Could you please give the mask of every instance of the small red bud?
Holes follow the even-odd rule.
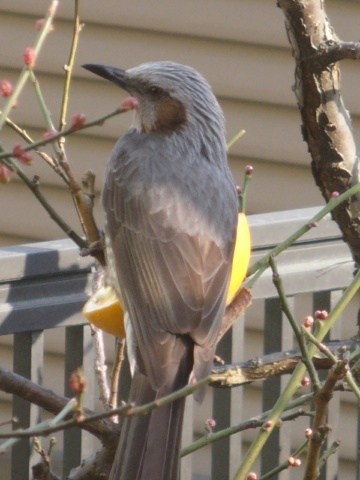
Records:
[[[206,420],[206,424],[207,428],[211,430],[216,427],[216,420],[211,418]]]
[[[273,426],[273,421],[271,420],[266,421],[263,425],[263,428],[267,430],[271,429]]]
[[[18,159],[21,162],[26,165],[30,165],[32,163],[32,159],[31,154],[23,149],[20,144],[16,144],[14,148],[12,153],[14,157]]]
[[[45,22],[45,19],[43,18],[36,20],[35,25],[36,30],[41,31],[44,26]],[[54,27],[51,23],[50,29],[49,27],[49,32],[50,32],[54,31]]]
[[[4,184],[9,183],[11,175],[11,170],[5,165],[4,164],[0,164],[0,183]]]
[[[288,458],[288,465],[289,467],[293,467],[295,462],[295,458],[291,456]]]
[[[338,191],[333,191],[331,194],[330,198],[333,199],[338,198],[340,194]]]
[[[292,456],[288,458],[288,466],[291,467],[297,467],[301,466],[301,460],[298,458],[292,457]]]
[[[288,458],[288,466],[291,467],[297,467],[301,466],[301,460],[298,458],[292,457],[292,456]]]
[[[309,315],[310,316],[306,316],[303,321],[303,326],[306,328],[312,328],[314,323],[314,319],[313,317]]]
[[[86,118],[85,114],[81,113],[77,113],[73,115],[71,121],[71,128],[76,129],[78,129],[82,127],[86,122]]]
[[[44,139],[50,139],[57,135],[59,132],[57,130],[53,129],[54,130],[49,130],[44,133],[43,136]]]
[[[85,390],[86,386],[86,380],[83,374],[79,368],[78,370],[77,370],[71,374],[69,381],[70,388],[72,392],[76,395],[80,394],[81,393]]]
[[[11,95],[13,91],[13,87],[11,83],[7,80],[1,80],[0,84],[0,88],[1,94],[3,97],[7,97]]]
[[[251,472],[247,475],[246,480],[257,480],[257,478],[258,478],[256,473],[255,472]]]
[[[138,99],[135,97],[128,97],[124,99],[121,104],[121,108],[125,110],[130,110],[138,108]]]
[[[316,310],[314,314],[315,318],[319,319],[320,320],[325,320],[327,319],[329,315],[327,311],[325,310]]]
[[[30,47],[28,47],[25,49],[24,56],[24,62],[29,68],[33,68],[35,63],[36,57],[36,53],[34,49]]]
[[[309,377],[306,376],[302,378],[301,385],[304,386],[308,386],[310,384],[310,380]]]
[[[247,165],[245,168],[245,173],[246,175],[250,175],[252,174],[254,169],[252,165]]]
[[[37,19],[35,23],[35,27],[38,31],[42,30],[43,26],[44,26],[45,20],[44,18],[40,18],[42,19]]]
[[[313,433],[312,429],[310,428],[306,428],[304,433],[306,438],[309,439],[312,437]]]

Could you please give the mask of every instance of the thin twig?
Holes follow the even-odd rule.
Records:
[[[99,398],[103,406],[106,410],[109,409],[110,391],[108,383],[107,374],[107,368],[105,355],[104,344],[103,331],[91,325],[91,328],[95,353],[95,374],[97,379],[97,383],[99,387],[100,394]]]
[[[71,239],[81,248],[85,248],[88,246],[87,242],[74,231],[64,220],[56,211],[41,192],[38,183],[33,181],[29,179],[25,172],[21,167],[17,161],[10,159],[6,159],[8,160],[3,161],[9,168],[13,170],[30,190],[38,200],[47,212],[52,219],[70,239]]]
[[[47,129],[51,131],[55,131],[54,122],[53,124],[51,113],[47,105],[41,89],[40,84],[34,72],[31,69],[30,75],[35,91],[46,125]],[[56,167],[55,171],[61,172],[60,176],[64,178],[66,183],[69,184],[69,180],[67,175],[61,165],[60,161],[62,153],[60,146],[58,142],[52,142],[51,145],[54,151],[55,155],[54,163]]]
[[[251,418],[236,425],[234,425],[216,432],[209,433],[199,439],[181,450],[180,455],[182,457],[186,456],[208,445],[235,434],[250,429],[252,429],[261,427],[270,411],[265,411],[260,415]],[[303,405],[310,401],[313,397],[312,393],[303,395],[288,404],[284,411],[288,411]],[[299,410],[281,417],[281,421],[290,421],[300,416],[311,416],[311,413],[307,413],[302,409]]]
[[[61,138],[86,129],[90,128],[94,126],[101,126],[107,120],[117,115],[128,112],[130,109],[120,107],[105,115],[83,125],[76,128],[70,127],[65,129],[61,132],[54,133],[50,138],[45,138],[41,140],[35,142],[28,146],[22,150],[27,151],[35,150],[41,146],[43,146],[55,141]],[[8,151],[0,153],[0,160],[12,157],[13,156],[13,152]]]
[[[111,374],[111,388],[110,399],[109,403],[111,410],[117,406],[117,402],[119,382],[120,373],[121,369],[124,359],[126,340],[116,337],[116,344],[115,357],[113,367]]]
[[[288,320],[293,330],[302,355],[302,360],[306,366],[308,372],[315,391],[319,388],[320,382],[315,368],[311,358],[301,329],[298,325],[292,313],[287,300],[284,289],[281,277],[279,274],[274,257],[271,256],[269,260],[270,266],[273,272],[273,283],[278,293],[281,308]]]
[[[303,328],[304,335],[306,335],[309,340],[318,348],[318,350],[330,359],[334,365],[337,363],[338,359],[324,343],[318,341],[316,337],[310,332]],[[346,372],[345,379],[350,388],[355,395],[360,406],[360,391],[359,387],[352,374],[351,370],[347,369]]]
[[[276,257],[294,243],[302,236],[306,233],[328,214],[344,202],[360,193],[360,183],[347,190],[336,198],[331,198],[325,206],[305,224],[302,226],[286,239],[280,243],[263,257],[249,268],[247,275],[249,277],[257,273],[253,278],[249,278],[244,287],[251,289],[257,279],[269,266],[270,257]]]
[[[271,427],[261,429],[255,439],[250,446],[233,480],[244,480],[261,451],[278,421],[282,412],[298,389],[306,369],[305,365],[301,363],[296,368],[289,382],[277,401],[267,419]],[[342,296],[328,317],[326,323],[322,321],[322,324],[317,335],[318,340],[322,341],[330,329],[334,324],[350,301],[359,290],[360,286],[360,271],[358,271],[352,282],[345,290]],[[312,357],[317,349],[314,345],[309,345],[309,355]]]
[[[276,478],[277,474],[291,467],[290,463],[289,465],[289,460],[286,460],[286,461],[280,464],[276,467],[262,476],[261,476],[259,480],[269,480],[273,478]],[[297,458],[305,451],[308,446],[309,440],[307,440],[291,455],[293,458]]]
[[[210,376],[201,380],[194,384],[188,385],[168,395],[143,405],[135,406],[132,404],[125,404],[113,410],[96,414],[92,414],[86,417],[84,416],[70,420],[66,420],[55,425],[48,422],[44,422],[25,430],[18,430],[7,433],[0,433],[0,438],[24,438],[36,435],[41,436],[45,436],[51,433],[76,426],[83,428],[95,421],[103,420],[116,415],[131,416],[142,415],[146,415],[150,413],[155,409],[169,404],[179,399],[190,395],[209,384],[211,378]],[[100,436],[98,431],[96,431],[97,436]]]
[[[0,130],[1,130],[8,116],[14,105],[16,105],[18,99],[20,94],[24,87],[29,77],[30,67],[24,66],[21,72],[17,83],[12,94],[7,101],[1,114],[0,115]],[[50,5],[45,21],[42,27],[37,39],[35,43],[34,50],[35,58],[37,58],[46,37],[51,30],[53,19],[55,15],[57,8],[58,4],[58,0],[53,0]]]
[[[38,155],[63,179],[65,183],[68,183],[68,179],[61,170],[56,162],[48,154],[44,152],[39,150],[35,150]],[[19,135],[29,144],[35,143],[31,136],[27,132],[27,131],[23,129],[9,118],[6,119],[6,124]]]
[[[66,71],[64,86],[63,97],[61,105],[61,111],[60,118],[59,131],[63,130],[66,124],[67,111],[68,107],[69,100],[70,86],[77,48],[78,46],[79,36],[81,29],[79,14],[79,0],[75,0],[74,7],[74,17],[73,32],[72,41],[68,63],[64,67],[65,73]]]
[[[51,420],[47,420],[30,427],[26,429],[19,429],[13,432],[10,438],[1,445],[0,446],[0,454],[5,452],[8,449],[13,446],[21,440],[21,438],[28,437],[32,437],[38,435],[42,435],[42,432],[48,429],[51,431],[52,428],[57,428],[64,423],[64,418],[70,414],[70,413],[74,412],[77,406],[75,399],[70,399],[60,412]],[[1,436],[0,438],[6,438],[5,436]]]
[[[243,129],[241,129],[238,133],[234,135],[234,136],[227,144],[227,152],[229,152],[234,145],[245,135],[246,131]]]

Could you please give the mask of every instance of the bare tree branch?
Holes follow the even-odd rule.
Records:
[[[347,58],[358,59],[360,55],[359,43],[346,43],[339,40],[326,14],[323,0],[306,1],[302,0],[279,0],[278,4],[285,14],[286,20],[286,27],[296,64],[294,89],[302,119],[302,132],[312,158],[312,169],[314,178],[327,202],[335,192],[341,193],[359,182],[360,172],[359,161],[353,136],[350,116],[344,105],[341,93],[340,67],[337,61]],[[333,211],[333,216],[340,228],[357,264],[360,265],[360,195],[356,195]]]
[[[346,361],[341,360],[330,370],[327,378],[323,385],[315,394],[315,414],[314,421],[312,426],[313,432],[310,440],[304,477],[304,480],[315,480],[319,477],[320,471],[319,464],[321,448],[327,436],[329,430],[329,426],[326,423],[328,411],[328,405],[333,395],[333,393],[337,383],[345,377],[348,366]]]
[[[0,390],[15,395],[43,408],[47,411],[55,415],[59,413],[64,407],[68,403],[69,399],[58,395],[52,391],[44,388],[17,374],[5,369],[0,369]],[[98,438],[104,443],[110,443],[118,433],[118,426],[108,419],[101,419],[82,426],[86,430]],[[94,412],[89,411],[85,411],[85,415],[90,415]]]
[[[210,385],[214,387],[231,387],[238,386],[255,381],[261,381],[276,376],[287,374],[291,374],[302,359],[300,350],[295,349],[293,350],[266,355],[233,365],[218,366],[213,368]],[[360,346],[357,339],[333,341],[325,343],[327,347],[338,359],[342,359],[346,355]],[[330,369],[333,365],[333,361],[325,354],[318,352],[312,359],[316,369]]]

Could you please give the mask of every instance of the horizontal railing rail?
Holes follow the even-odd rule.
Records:
[[[93,259],[81,257],[75,244],[70,239],[0,248],[0,335],[13,335],[13,363],[14,371],[38,383],[42,382],[44,370],[44,333],[49,329],[65,329],[65,379],[76,366],[83,364],[90,382],[87,395],[89,408],[94,407],[93,351],[88,347],[91,341],[89,328],[81,313],[81,309],[91,289]],[[312,307],[330,308],[336,295],[351,281],[353,273],[353,262],[350,254],[335,223],[328,217],[279,256],[277,263],[290,302],[295,303],[300,294],[312,295]],[[253,247],[252,262],[259,260],[262,256],[312,218],[318,209],[304,209],[292,211],[249,216]],[[292,348],[292,332],[283,318],[276,292],[271,280],[271,271],[266,271],[253,287],[253,301],[263,302],[264,353]],[[212,446],[211,480],[223,480],[232,478],[248,440],[240,434]],[[239,422],[244,404],[243,389],[213,390],[213,415],[216,419],[218,428]],[[75,430],[64,433],[63,472],[64,478],[72,467],[78,465],[83,457],[91,453],[92,443],[85,440],[81,441],[81,433]],[[219,353],[230,362],[240,361],[246,340],[246,312],[219,346]],[[30,478],[30,465],[33,460],[29,442],[19,442],[12,452],[11,480]],[[274,434],[271,444],[264,449],[261,471],[265,472],[277,464],[290,448],[284,436],[287,430],[282,428]],[[40,420],[42,412],[36,407],[15,397],[13,403],[13,414],[18,417],[23,427]],[[284,380],[277,379],[267,382],[263,394],[263,409],[269,408],[279,395]],[[187,408],[184,431],[184,443],[190,443],[194,437],[193,422],[194,406],[190,400]],[[182,470],[182,480],[195,479],[192,459],[185,457]],[[323,479],[333,480],[339,460],[336,454],[323,474]],[[339,415],[339,402],[334,402],[335,408],[331,415]],[[63,394],[70,395],[65,381]]]

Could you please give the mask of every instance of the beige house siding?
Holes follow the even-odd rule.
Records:
[[[229,139],[241,129],[246,129],[246,134],[231,151],[230,163],[236,179],[241,184],[244,166],[251,163],[255,168],[248,205],[249,214],[320,205],[322,200],[310,173],[308,152],[300,134],[300,120],[292,90],[294,65],[286,37],[282,12],[273,0],[105,0],[84,0],[81,4],[81,17],[85,24],[81,37],[72,87],[69,114],[84,112],[89,120],[106,113],[119,104],[125,95],[114,86],[99,79],[80,68],[81,63],[101,63],[129,67],[147,61],[169,59],[191,65],[204,74],[212,86],[224,110]],[[14,179],[9,185],[0,185],[0,246],[64,236],[22,184]],[[43,16],[51,0],[0,0],[0,79],[5,78],[15,82],[22,64],[22,55],[25,47],[32,45],[35,37],[34,21]],[[64,0],[60,3],[54,31],[48,38],[37,63],[36,71],[57,125],[64,76],[63,67],[67,60],[71,38],[73,1]],[[104,163],[115,141],[131,124],[132,112],[109,120],[104,126],[78,133],[67,141],[68,158],[79,179],[84,170],[93,169],[97,176],[97,187],[100,192]],[[79,230],[71,199],[58,178],[36,158],[30,174],[40,174],[42,191],[75,229]],[[360,3],[355,0],[326,1],[330,16],[339,36],[346,40],[359,40]],[[40,138],[46,129],[31,87],[27,86],[12,117],[36,138]],[[346,105],[352,114],[356,135],[360,129],[359,63],[349,62],[342,64]],[[247,350],[242,358],[253,357],[262,345],[261,305],[247,316]],[[51,353],[46,382],[47,387],[55,386],[60,375],[62,343],[50,333],[48,348]],[[352,480],[354,476],[354,438],[350,435],[343,438],[341,480]],[[260,385],[245,388],[245,417],[259,412],[261,398]],[[356,410],[354,404],[343,402],[344,431],[352,431]],[[11,365],[10,338],[0,338],[0,355],[7,367]],[[210,467],[205,453],[200,453],[197,461],[199,473],[208,475]],[[9,416],[9,399],[0,393],[0,420]],[[9,150],[19,140],[6,128],[2,140]],[[243,438],[249,442],[254,432],[247,432]],[[107,340],[108,351],[112,351],[112,339]],[[101,212],[98,205],[96,214],[101,224]],[[295,435],[294,445],[300,442],[299,435]],[[342,334],[352,336],[351,329]],[[198,431],[203,429],[199,420]]]
[[[293,62],[284,29],[282,12],[267,0],[201,0],[173,1],[145,0],[133,2],[107,1],[100,6],[96,0],[88,0],[80,5],[85,26],[81,35],[71,95],[70,115],[75,112],[83,112],[91,119],[110,110],[122,100],[124,94],[114,86],[92,76],[79,67],[83,62],[104,63],[127,67],[151,60],[170,59],[192,65],[208,78],[224,109],[229,140],[240,129],[246,129],[246,135],[230,152],[230,161],[236,180],[240,183],[244,166],[250,162],[255,169],[248,207],[250,213],[296,208],[321,204],[322,199],[311,177],[308,154],[300,135],[300,121],[291,87],[293,80]],[[2,46],[0,58],[0,77],[15,81],[22,63],[22,54],[25,47],[31,45],[35,37],[34,21],[44,14],[49,1],[2,0],[0,14],[0,41]],[[1,205],[11,199],[12,209],[1,213],[0,243],[22,242],[26,239],[53,239],[63,234],[36,205],[30,193],[14,182],[0,189]],[[49,37],[38,61],[36,71],[42,83],[44,94],[52,110],[55,125],[58,119],[63,77],[63,66],[66,62],[71,38],[72,2],[64,1],[60,3],[55,32]],[[111,120],[102,128],[96,128],[79,134],[68,141],[69,158],[78,176],[90,167],[97,172],[99,190],[104,163],[117,137],[127,129],[131,122],[131,113]],[[360,10],[358,2],[328,2],[329,11],[338,33],[346,39],[356,39],[358,34],[357,14]],[[28,86],[12,116],[38,139],[46,128],[33,93]],[[55,205],[78,228],[71,201],[56,176],[41,166],[39,170],[43,188]],[[359,130],[360,101],[356,89],[359,64],[349,62],[344,64],[345,99],[353,115],[355,130]],[[16,141],[12,133],[6,131],[4,144],[10,149]]]

